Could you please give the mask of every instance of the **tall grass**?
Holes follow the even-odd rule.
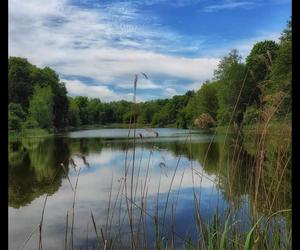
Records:
[[[144,138],[142,134],[136,134],[136,94],[138,79],[136,74],[134,81],[134,98],[125,154],[124,169],[124,176],[118,180],[117,192],[113,192],[115,181],[111,179],[108,201],[106,223],[99,227],[92,211],[90,216],[98,246],[97,249],[182,249],[205,249],[209,250],[238,249],[291,249],[291,227],[287,222],[281,223],[281,218],[290,218],[291,208],[277,202],[281,188],[285,193],[285,183],[289,181],[291,160],[290,151],[291,141],[289,136],[275,143],[269,130],[269,126],[285,95],[279,98],[277,102],[266,110],[262,110],[261,125],[254,134],[246,134],[240,129],[233,129],[233,116],[243,89],[244,81],[231,116],[230,123],[226,130],[224,141],[222,145],[218,168],[218,178],[215,180],[203,173],[207,163],[207,158],[212,144],[216,136],[215,131],[207,148],[201,170],[193,165],[193,143],[191,139],[191,134],[188,134],[184,143],[187,149],[190,166],[181,166],[181,153],[178,158],[175,166],[169,166],[164,161],[160,166],[161,172],[158,184],[156,197],[149,197],[149,185],[151,181],[151,172],[155,166],[151,164],[153,152],[158,149]],[[176,225],[176,210],[183,178],[186,173],[191,173],[194,214],[189,214],[185,216],[193,216],[196,230],[196,238],[190,231],[185,235],[180,234]],[[201,206],[201,185],[204,177],[213,182],[216,187],[223,185],[224,193],[217,189],[218,197],[225,196],[228,203],[219,205],[219,200],[212,216],[205,220]],[[79,168],[75,186],[68,180],[74,193],[73,199],[71,227],[71,238],[68,246],[68,211],[66,218],[65,249],[74,248],[73,237],[75,211],[76,193],[80,170]],[[236,199],[246,193],[249,200],[249,209],[241,217],[238,213],[242,202]],[[166,175],[166,169],[168,169],[169,186],[165,194],[160,192],[162,176]],[[147,144],[149,155],[145,157],[146,166],[144,176],[141,173],[142,160],[144,159],[144,148]],[[179,188],[174,191],[174,182],[180,166],[184,168],[180,176]],[[143,147],[141,157],[137,160],[136,147],[138,139]],[[42,227],[46,201],[45,200],[40,227],[40,239],[39,248],[42,249]],[[156,200],[156,209],[147,205],[151,198]],[[172,192],[175,191],[175,200],[171,201]],[[153,137],[159,137],[157,132],[153,130]],[[251,150],[247,144],[249,141],[253,142]],[[130,139],[130,134],[133,129],[133,139]],[[89,243],[87,227],[87,249]],[[85,157],[81,156],[83,160],[86,165]],[[64,165],[62,169],[66,172]],[[246,220],[241,222],[241,218]],[[248,225],[244,226],[248,220]],[[152,237],[148,237],[153,232]]]

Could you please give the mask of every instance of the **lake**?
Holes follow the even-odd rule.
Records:
[[[256,143],[255,136],[241,140],[230,134],[226,136],[197,130],[160,128],[156,129],[137,129],[135,133],[126,129],[100,129],[75,131],[42,138],[25,138],[9,142],[9,249],[39,249],[39,226],[45,205],[42,228],[42,249],[64,249],[66,237],[68,246],[73,244],[74,249],[99,249],[98,242],[104,239],[111,240],[114,249],[129,249],[132,236],[138,249],[155,249],[155,239],[159,238],[166,244],[172,244],[177,249],[184,249],[187,243],[195,244],[199,231],[198,214],[203,224],[212,223],[216,214],[219,221],[224,223],[230,211],[230,220],[234,229],[245,233],[251,229],[254,221],[261,217],[266,218],[271,214],[291,208],[291,168],[288,160],[282,170],[274,163],[273,159],[284,161],[290,152],[288,148],[276,154],[272,143],[266,149],[258,172],[254,168]],[[272,224],[269,228],[271,234],[275,228],[280,231],[282,249],[286,249],[290,240],[287,235],[291,227],[291,213],[279,213],[272,218]],[[260,183],[256,184],[257,174],[262,177]],[[75,204],[73,201],[76,188]],[[74,204],[74,218],[72,215]]]

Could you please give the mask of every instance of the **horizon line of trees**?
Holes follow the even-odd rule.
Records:
[[[291,119],[292,44],[292,32],[291,21],[289,21],[286,29],[282,32],[279,43],[271,40],[260,41],[255,44],[244,62],[236,49],[231,50],[228,55],[224,56],[220,61],[212,79],[204,82],[198,91],[189,91],[182,95],[176,95],[169,99],[160,99],[133,104],[133,102],[123,100],[106,103],[97,98],[90,98],[83,96],[69,97],[64,83],[59,78],[55,71],[48,67],[39,68],[31,64],[25,58],[15,57],[8,57],[8,84],[9,88],[8,125],[9,130],[19,130],[23,128],[40,128],[54,130],[85,125],[117,123],[129,123],[133,116],[140,125],[149,125],[157,127],[172,126],[180,128],[222,126],[233,122],[239,126],[243,124],[253,124],[267,119],[271,114],[278,120]]]

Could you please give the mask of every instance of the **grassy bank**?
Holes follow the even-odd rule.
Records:
[[[276,134],[284,132],[284,133],[291,134],[292,128],[291,129],[291,124],[286,122],[270,122],[267,127],[266,124],[259,123],[248,125],[246,125],[242,127],[242,131],[246,134],[261,134],[266,128],[266,132],[272,134]],[[228,126],[219,126],[215,128],[216,132],[221,133],[226,133],[228,129]],[[230,132],[230,128],[229,131],[227,132]]]
[[[31,137],[42,137],[51,136],[54,134],[47,131],[48,130],[42,129],[37,128],[35,129],[25,129],[18,131],[8,131],[8,137],[9,141],[15,140],[20,138]]]

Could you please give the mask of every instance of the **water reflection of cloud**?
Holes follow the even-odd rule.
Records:
[[[112,205],[114,203],[121,184],[118,180],[124,177],[125,152],[121,150],[113,150],[110,148],[106,148],[101,151],[102,152],[87,154],[86,159],[90,164],[90,169],[85,166],[80,158],[74,158],[77,165],[76,169],[83,168],[79,177],[76,199],[74,231],[75,245],[79,245],[86,240],[86,226],[90,220],[90,238],[95,238],[91,225],[90,211],[92,210],[98,226],[106,224],[108,200],[110,189],[112,185]],[[199,163],[195,161],[191,161],[184,157],[179,158],[169,151],[163,150],[154,150],[151,156],[148,150],[138,147],[136,150],[136,155],[134,181],[134,186],[137,180],[137,174],[139,174],[137,191],[137,199],[139,199],[141,189],[146,181],[146,173],[150,156],[149,173],[147,183],[148,191],[147,208],[150,212],[154,211],[156,204],[156,196],[160,186],[160,202],[162,206],[166,201],[166,194],[169,190],[172,177],[179,159],[178,168],[174,177],[170,197],[170,202],[173,202],[177,194],[177,190],[181,187],[181,192],[179,196],[178,210],[181,214],[183,210],[193,206],[190,198],[192,193],[183,190],[189,190],[193,187],[191,166],[201,172],[202,168]],[[44,249],[56,249],[59,244],[63,249],[65,223],[67,211],[69,211],[69,220],[71,217],[71,212],[73,197],[73,193],[67,180],[63,179],[62,185],[57,192],[48,198],[44,220],[43,234],[45,239],[44,244]],[[45,195],[35,200],[29,205],[19,210],[10,208],[10,242],[14,243],[9,247],[12,249],[18,248],[32,230],[39,222]],[[199,175],[194,175],[196,188],[202,187],[210,190],[214,187],[214,183],[203,177],[201,183]],[[74,169],[70,169],[70,179],[74,187],[76,180],[77,174]],[[28,249],[36,246],[38,240],[35,235],[28,244]],[[129,151],[128,164],[132,165],[132,151]],[[160,166],[161,161],[165,163],[167,176]],[[181,205],[181,201],[188,198],[188,204]],[[121,212],[116,210],[116,217]],[[123,196],[123,209],[125,205]],[[131,174],[131,167],[128,172]]]

